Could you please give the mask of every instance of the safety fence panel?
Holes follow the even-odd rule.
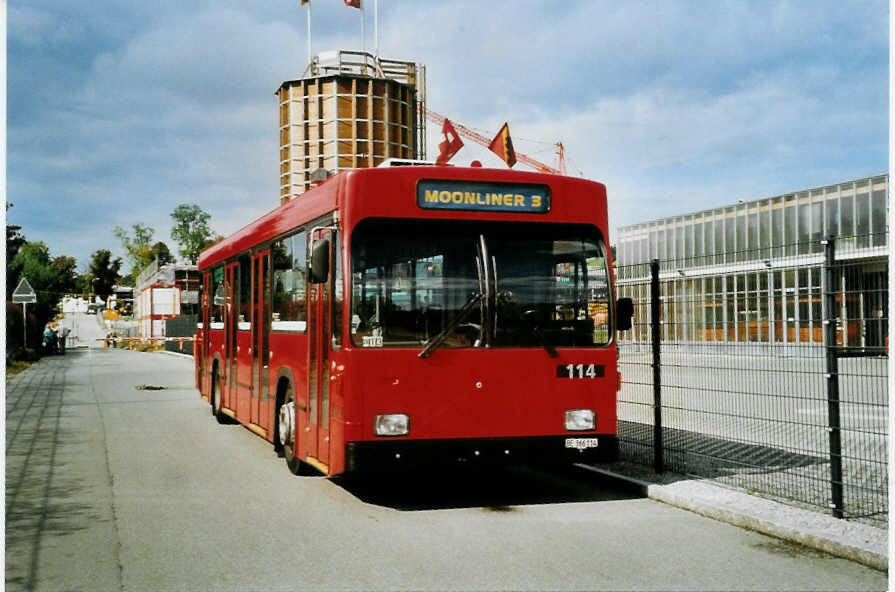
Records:
[[[170,318],[165,320],[165,335],[168,337],[191,337],[196,333],[199,315],[194,314]],[[165,350],[193,355],[193,341],[187,341],[181,343],[174,341],[167,341],[165,344]]]
[[[835,240],[793,250],[798,255],[764,260],[752,254],[734,259],[747,262],[717,267],[702,261],[668,261],[643,264],[619,270],[618,297],[631,297],[635,305],[634,328],[620,334],[619,343],[623,387],[619,395],[619,434],[622,459],[717,482],[777,499],[830,512],[836,516],[887,526],[887,443],[888,393],[887,389],[888,265],[885,258],[855,257],[852,249],[835,254]]]

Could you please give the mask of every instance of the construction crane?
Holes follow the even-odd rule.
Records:
[[[557,141],[555,144],[558,161],[558,168],[552,167],[517,151],[515,154],[517,161],[527,165],[542,173],[561,175],[566,175],[566,167],[563,143]],[[491,140],[452,120],[451,123],[459,135],[463,137],[471,140],[485,147],[490,147]],[[447,118],[440,114],[429,109],[422,104],[420,108],[424,111],[427,118],[441,126]]]

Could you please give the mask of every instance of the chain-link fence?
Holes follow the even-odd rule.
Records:
[[[618,295],[634,299],[635,327],[620,334],[619,348],[623,385],[619,400],[619,433],[622,458],[701,478],[708,478],[762,495],[830,511],[837,516],[887,526],[887,422],[888,262],[884,256],[851,248],[856,243],[833,239],[766,259],[753,252],[734,259],[736,264],[716,265],[710,257],[673,264],[665,260],[618,269]]]

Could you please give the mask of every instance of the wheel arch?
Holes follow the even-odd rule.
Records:
[[[277,373],[276,384],[274,395],[273,415],[271,424],[274,430],[273,439],[274,449],[279,454],[282,450],[282,445],[279,438],[279,413],[280,407],[284,404],[286,392],[291,385],[294,393],[295,387],[294,376],[292,370],[287,366],[282,366]]]

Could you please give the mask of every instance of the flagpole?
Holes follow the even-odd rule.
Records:
[[[365,4],[362,2],[360,7],[361,15],[361,42],[362,40],[361,48],[364,53],[366,51],[365,42],[365,7],[364,9]]]
[[[309,65],[311,64],[312,60],[312,52],[311,29],[311,3],[309,0],[306,4],[307,10],[307,54]]]
[[[379,55],[379,0],[374,0],[374,24],[375,48],[374,52],[377,58]]]

